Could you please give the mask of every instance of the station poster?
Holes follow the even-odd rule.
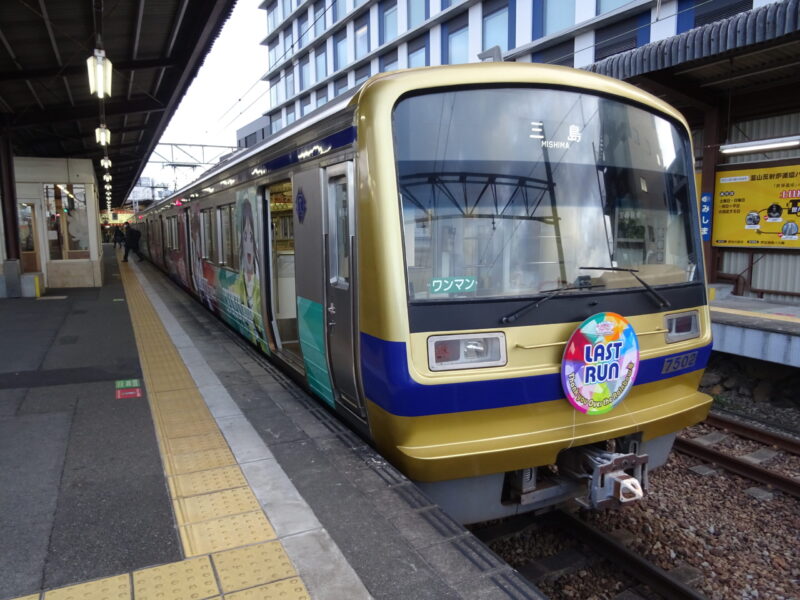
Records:
[[[712,245],[722,247],[748,247],[800,249],[800,237],[798,233],[800,226],[800,164],[785,167],[755,168],[717,172],[713,207]]]

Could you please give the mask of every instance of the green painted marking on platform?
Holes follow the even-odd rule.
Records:
[[[126,300],[123,298],[115,298],[114,297],[113,302],[123,302]]]
[[[116,389],[120,389],[133,388],[141,387],[141,383],[139,379],[129,379],[127,380],[116,380],[115,385]]]

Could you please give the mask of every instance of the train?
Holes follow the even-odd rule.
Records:
[[[639,500],[648,490],[648,473],[666,462],[677,430],[704,420],[712,399],[697,390],[712,347],[690,129],[680,113],[656,97],[623,82],[576,69],[528,63],[478,63],[377,73],[362,85],[211,168],[196,181],[136,215],[132,222],[142,233],[142,251],[158,267],[338,415],[455,518],[465,524],[575,502],[595,510]]]

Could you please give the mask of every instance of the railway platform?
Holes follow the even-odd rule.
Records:
[[[121,263],[107,244],[103,261],[105,283],[102,288],[53,290],[38,299],[0,300],[0,600],[142,599],[381,598],[539,598],[541,593],[435,505],[408,480],[304,392],[147,263]]]
[[[716,297],[710,302],[714,350],[727,353],[796,367],[800,367],[800,305],[772,302],[757,298],[730,295],[731,286],[719,284],[716,288]]]

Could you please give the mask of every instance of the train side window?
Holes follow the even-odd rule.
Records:
[[[349,287],[350,275],[350,216],[348,192],[348,181],[346,175],[328,176],[329,230],[330,241],[329,266],[331,283],[344,288]]]
[[[221,254],[222,264],[231,269],[235,270],[239,269],[239,258],[236,250],[239,246],[237,232],[235,225],[235,215],[233,203],[219,208],[220,220]]]
[[[216,211],[212,208],[201,211],[202,218],[203,248],[203,258],[211,262],[217,262],[217,234]]]

